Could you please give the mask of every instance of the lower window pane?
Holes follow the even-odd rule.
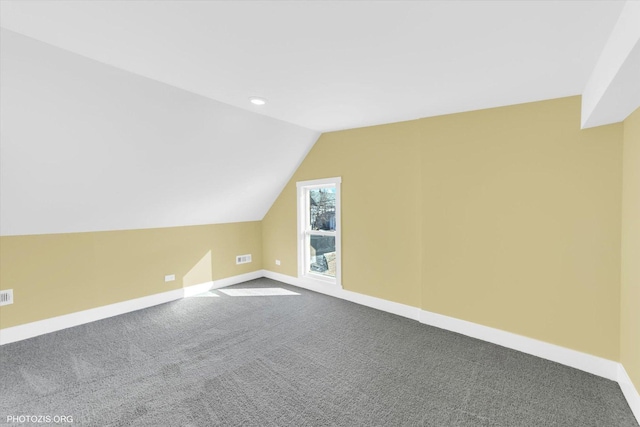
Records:
[[[326,236],[310,235],[310,272],[321,274],[332,277],[335,277],[336,261],[335,236]]]

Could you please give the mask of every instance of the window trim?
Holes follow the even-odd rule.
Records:
[[[296,183],[297,189],[297,241],[298,263],[298,279],[312,283],[342,287],[341,272],[341,193],[341,177],[328,178],[315,180],[300,181]],[[336,229],[335,234],[336,256],[336,274],[334,278],[308,271],[307,265],[309,261],[306,256],[306,248],[308,237],[311,233],[307,233],[306,226],[307,213],[309,209],[307,193],[310,189],[326,187],[331,185],[335,186],[336,192],[335,213]],[[319,235],[325,234],[334,235],[333,233],[327,233],[320,230],[316,230],[311,234]]]

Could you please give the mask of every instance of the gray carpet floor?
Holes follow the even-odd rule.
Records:
[[[617,383],[558,364],[376,310],[260,278],[228,289],[261,288],[283,288],[300,295],[258,296],[231,296],[218,289],[205,296],[181,300],[0,347],[0,424],[7,424],[7,415],[73,416],[74,425],[107,426],[504,426],[613,427],[638,426]]]

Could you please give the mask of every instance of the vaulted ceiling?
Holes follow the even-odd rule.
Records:
[[[325,131],[379,124],[444,114],[581,94],[625,3],[620,1],[343,1],[49,1],[3,2],[1,26],[92,59],[235,106],[314,130]],[[247,103],[250,96],[267,97],[268,104],[259,108]]]
[[[636,70],[640,65],[639,3],[615,1],[132,1],[1,0],[0,7],[1,42],[0,59],[2,142],[0,193],[1,235],[141,228],[261,220],[321,132],[379,124],[586,93],[583,97],[583,127],[610,123],[638,104],[640,85]],[[248,101],[253,96],[267,98],[267,105],[255,106]]]

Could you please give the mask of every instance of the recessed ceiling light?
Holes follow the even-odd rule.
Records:
[[[250,100],[250,102],[255,105],[261,106],[266,104],[267,100],[263,98],[257,97],[252,97],[248,99]]]

